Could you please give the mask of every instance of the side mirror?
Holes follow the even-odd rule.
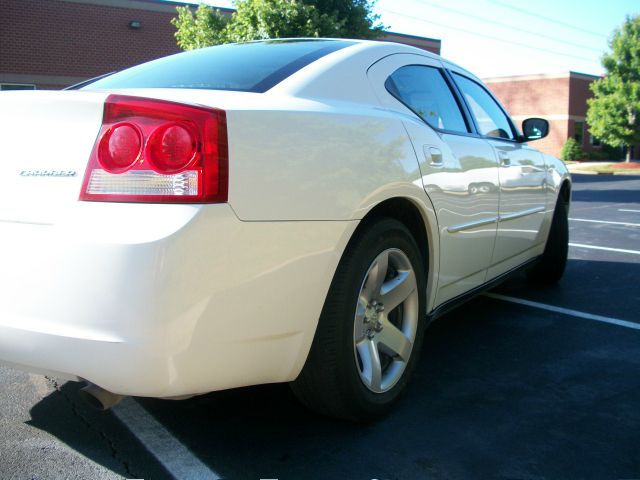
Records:
[[[523,136],[521,137],[522,141],[530,141],[537,140],[543,138],[547,136],[549,132],[549,124],[547,120],[540,118],[529,118],[522,121],[522,126]]]

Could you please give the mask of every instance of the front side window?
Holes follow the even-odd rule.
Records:
[[[477,121],[479,130],[481,134],[487,136],[512,140],[515,138],[508,118],[500,107],[484,88],[477,83],[467,78],[456,73],[453,73],[455,80],[472,112]]]
[[[468,133],[469,129],[458,105],[440,70],[433,67],[418,65],[412,65],[399,68],[385,81],[385,86],[390,93],[423,119],[427,123],[435,128],[450,131]]]

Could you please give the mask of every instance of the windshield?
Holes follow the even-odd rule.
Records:
[[[174,88],[228,90],[254,92],[264,92],[307,65],[328,54],[354,44],[348,41],[300,39],[298,40],[275,40],[216,46],[181,53],[145,63],[99,79],[87,85],[81,86],[81,90],[106,90],[132,88]]]

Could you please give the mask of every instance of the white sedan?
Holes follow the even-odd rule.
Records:
[[[295,39],[217,46],[161,58],[60,92],[1,92],[0,97],[0,361],[33,371],[89,382],[85,394],[105,409],[125,395],[179,399],[215,390],[287,381],[304,404],[321,413],[354,420],[372,419],[388,411],[402,392],[417,361],[425,328],[432,319],[524,267],[535,281],[555,282],[563,275],[567,254],[570,177],[563,163],[530,147],[527,142],[547,135],[548,123],[541,119],[524,120],[521,132],[488,90],[473,74],[435,55],[408,46],[370,41]]]

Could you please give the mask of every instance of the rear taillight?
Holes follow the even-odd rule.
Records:
[[[158,203],[215,203],[227,201],[228,183],[228,160],[226,116],[222,110],[151,99],[118,95],[110,95],[105,103],[102,127],[93,149],[85,175],[79,200],[96,201],[142,202]]]

